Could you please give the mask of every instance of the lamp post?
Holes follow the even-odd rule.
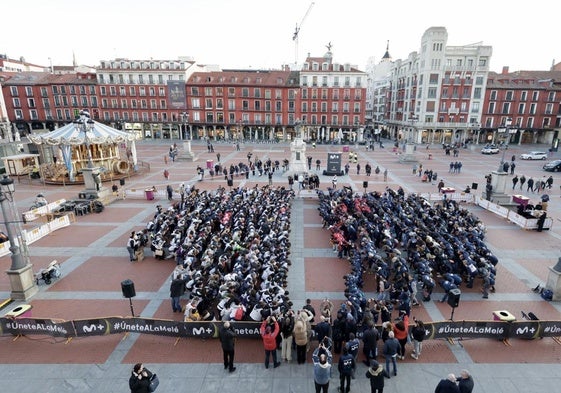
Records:
[[[501,132],[506,132],[507,137],[506,142],[506,144],[503,150],[501,161],[499,165],[498,172],[501,173],[505,172],[503,167],[504,163],[506,150],[508,149],[508,146],[510,138],[510,127],[512,123],[512,119],[508,117],[505,121],[504,125],[505,125],[504,131],[498,131]]]
[[[190,127],[188,124],[189,118],[189,113],[188,113],[184,111],[181,115],[182,115],[183,125],[183,129],[185,132],[186,134],[187,128],[188,126],[189,128],[189,140],[192,140],[191,128]]]
[[[0,181],[0,204],[8,237],[10,243],[11,261],[11,265],[10,269],[6,271],[10,279],[11,289],[11,299],[26,300],[36,294],[38,290],[32,270],[32,266],[29,260],[27,253],[22,253],[21,250],[25,246],[22,235],[22,231],[20,222],[17,217],[17,209],[14,202],[15,187],[12,179],[5,175]]]
[[[94,168],[93,161],[90,148],[90,144],[88,134],[88,132],[92,131],[94,126],[94,122],[91,118],[89,112],[86,110],[82,110],[80,113],[80,117],[74,120],[75,129],[79,132],[84,132],[84,142],[86,146],[87,154],[87,161],[88,159],[87,166],[89,168]]]

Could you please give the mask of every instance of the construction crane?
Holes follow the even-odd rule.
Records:
[[[316,2],[311,2],[305,14],[300,22],[300,24],[297,24],[292,38],[295,43],[295,65],[299,64],[298,63],[298,46],[299,32],[303,24],[310,12],[315,3]]]

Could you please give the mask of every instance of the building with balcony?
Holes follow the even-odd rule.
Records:
[[[493,47],[476,44],[461,46],[448,46],[448,33],[444,27],[431,27],[422,35],[420,52],[411,52],[407,59],[396,60],[390,76],[390,85],[388,91],[386,121],[390,136],[396,140],[409,141],[415,143],[463,143],[467,141],[480,141],[480,126],[485,97],[485,91]]]

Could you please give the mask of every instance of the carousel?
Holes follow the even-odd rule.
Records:
[[[137,171],[138,167],[134,134],[121,131],[91,119],[87,111],[82,111],[79,118],[75,121],[46,134],[28,136],[29,140],[40,147],[40,152],[43,157],[39,170],[44,182],[50,184],[83,184],[85,181],[83,173],[92,168],[99,168],[99,174],[102,181],[112,181],[131,176]]]

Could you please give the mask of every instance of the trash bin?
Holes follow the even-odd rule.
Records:
[[[24,304],[18,306],[14,308],[6,314],[6,317],[11,318],[27,318],[31,317],[31,312],[32,306],[28,304]]]
[[[516,317],[506,310],[500,310],[496,311],[493,311],[493,320],[500,321],[512,322],[516,320]]]
[[[206,163],[206,168],[209,169],[213,169],[214,165],[214,164],[213,160],[207,160]]]
[[[154,191],[150,189],[146,189],[145,191],[146,199],[149,200],[154,200]]]

